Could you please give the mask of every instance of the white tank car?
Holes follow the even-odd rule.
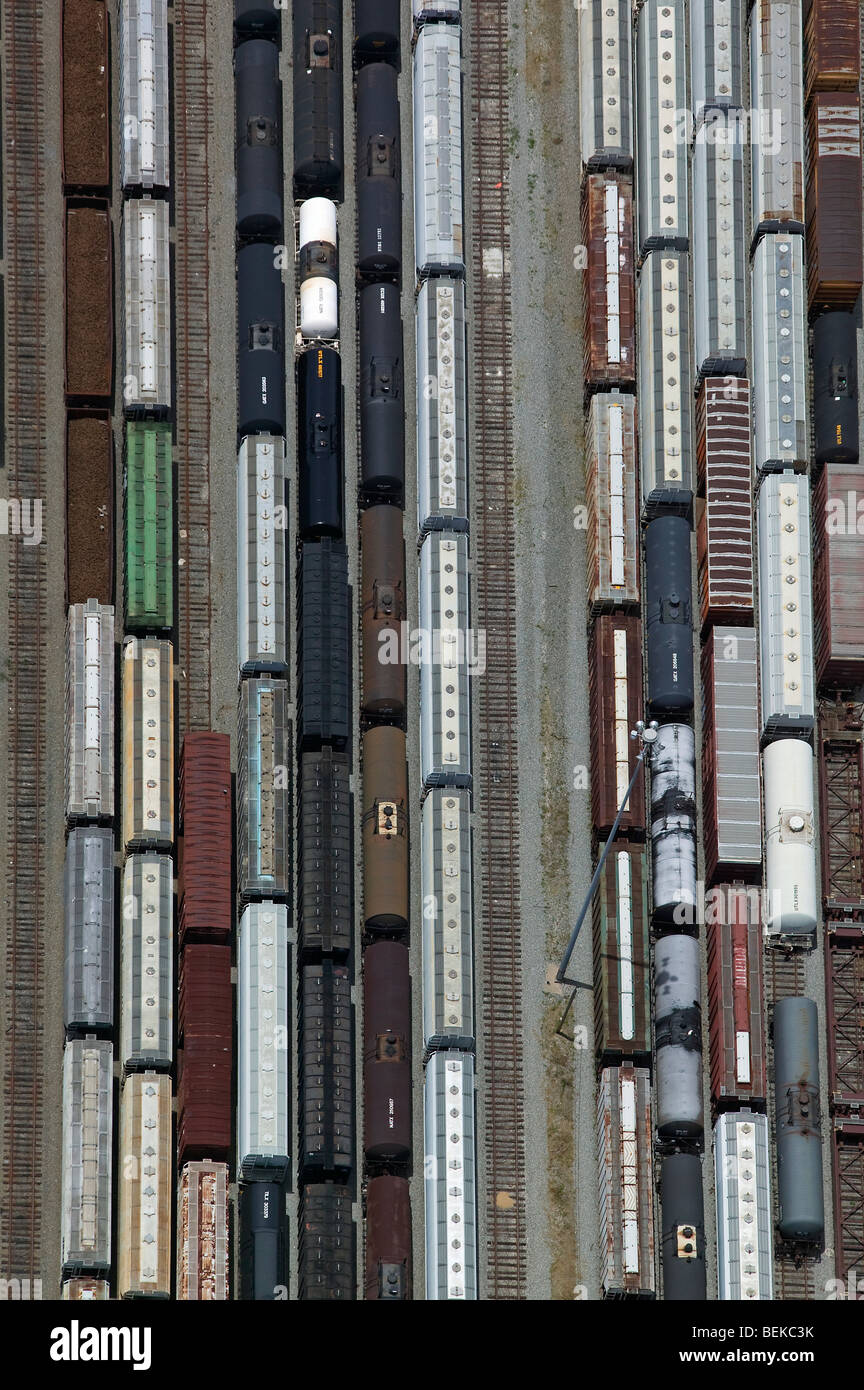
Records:
[[[320,339],[335,339],[338,335],[337,235],[336,206],[332,201],[321,196],[306,200],[300,207],[299,224],[300,331],[303,338]]]
[[[801,739],[778,739],[764,749],[763,762],[767,900],[765,930],[770,938],[790,940],[812,938],[818,922],[813,784],[813,754],[809,745]]]

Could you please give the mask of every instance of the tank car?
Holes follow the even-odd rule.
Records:
[[[237,944],[237,1171],[241,1178],[265,1177],[281,1183],[288,1175],[291,1152],[289,1106],[290,1052],[288,1047],[290,1010],[289,981],[290,957],[287,908],[272,901],[247,905],[240,919]]]
[[[660,1184],[662,1265],[663,1271],[663,1296],[666,1301],[703,1301],[707,1298],[706,1279],[704,1214],[701,1163],[697,1154],[676,1153],[662,1158]]]
[[[815,937],[819,917],[816,874],[813,781],[813,751],[804,740],[786,738],[771,742],[763,751],[763,777],[765,824],[767,915],[765,930],[767,936],[781,941],[809,943]]]
[[[645,619],[647,654],[649,707],[653,713],[664,712],[685,713],[692,710],[694,699],[693,646],[691,590],[690,526],[684,517],[674,516],[657,516],[647,525],[644,535],[645,567]]]
[[[636,68],[639,99],[639,115],[637,123],[638,155],[638,223],[639,247],[642,254],[659,247],[687,250],[689,231],[688,206],[688,143],[682,139],[675,114],[687,110],[687,27],[682,0],[646,0],[638,12]]]
[[[261,1180],[242,1184],[240,1188],[239,1207],[240,1245],[239,1251],[241,1299],[253,1301],[268,1301],[286,1298],[289,1279],[288,1254],[288,1225],[284,1187],[277,1181]]]
[[[301,337],[309,339],[334,339],[338,337],[339,326],[338,311],[338,271],[336,206],[331,200],[324,198],[309,198],[301,206],[299,216],[299,259],[298,272]]]
[[[297,199],[321,194],[341,201],[344,168],[342,78],[341,64],[342,42],[342,0],[293,0],[294,192]]]
[[[400,718],[405,712],[407,668],[401,648],[403,627],[407,615],[405,585],[405,554],[403,536],[403,514],[399,508],[385,504],[367,508],[361,515],[362,627],[362,685],[361,710],[369,719]]]
[[[283,285],[273,246],[262,243],[255,243],[240,248],[237,255],[238,337],[238,440],[252,433],[286,434],[284,358],[285,335]]]
[[[857,374],[857,335],[855,319],[850,313],[837,312],[820,315],[813,326],[813,355],[815,458],[817,465],[829,462],[857,462],[859,457],[859,432]]]
[[[355,60],[358,64],[381,58],[390,58],[398,62],[400,35],[400,0],[355,0],[354,7],[353,43]]]
[[[476,1207],[475,1092],[474,1057],[467,1053],[447,1051],[434,1053],[427,1064],[425,1076],[425,1140],[426,1300],[471,1301],[478,1299]]]
[[[244,438],[239,449],[237,468],[237,614],[238,664],[242,674],[287,675],[288,668],[286,600],[287,596],[287,476],[284,438],[258,433]]]
[[[347,1179],[355,1165],[354,1115],[355,1085],[351,975],[348,967],[328,960],[303,966],[300,976],[298,1033],[300,1049],[299,1065],[300,1167],[301,1181],[314,1182],[328,1178]]]
[[[581,96],[581,130],[582,161],[587,169],[610,167],[630,168],[633,161],[633,90],[632,19],[630,9],[624,4],[609,5],[608,0],[589,0],[578,6],[579,32],[579,88]]]
[[[399,292],[397,286],[382,283],[368,286],[361,290],[359,300],[360,414],[362,490],[369,498],[388,498],[402,505],[405,475],[405,443],[402,323]]]
[[[366,1192],[366,1300],[395,1301],[408,1301],[412,1294],[411,1233],[412,1229],[409,1184],[404,1177],[384,1175],[368,1180]]]
[[[281,10],[269,0],[234,0],[234,24],[235,34],[238,42],[251,38],[266,36],[277,43],[280,35],[280,24]]]
[[[282,140],[281,123],[282,101],[278,51],[274,43],[262,38],[241,43],[236,47],[234,62],[236,113],[236,224],[239,237],[263,237],[280,240],[283,227]]]
[[[460,30],[456,26],[435,22],[425,24],[420,30],[414,50],[414,215],[416,264],[419,275],[446,272],[457,274],[464,273],[464,218],[462,172],[462,123]]]
[[[128,1075],[123,1086],[120,1107],[120,1153],[123,1157],[123,1181],[118,1184],[118,1259],[117,1292],[119,1298],[170,1298],[172,1281],[173,1163],[172,1122],[172,1084],[170,1075],[146,1071]]]
[[[655,988],[656,1105],[656,1128],[660,1139],[698,1141],[703,1132],[700,978],[700,949],[697,939],[686,935],[669,935],[655,942],[654,970]]]
[[[395,68],[384,62],[373,62],[361,68],[356,79],[357,203],[358,245],[357,252],[357,269],[364,278],[396,277],[400,273],[402,252],[402,209],[400,155],[400,118]]]
[[[793,734],[809,739],[815,716],[812,567],[809,482],[806,477],[787,470],[780,474],[768,474],[762,479],[758,499],[760,630],[761,722],[764,737]]]
[[[432,788],[424,799],[421,811],[421,881],[424,910],[422,925],[423,965],[423,1035],[426,1049],[445,1048],[474,1049],[473,895],[470,794],[467,790]]]
[[[367,930],[373,933],[402,934],[408,930],[408,815],[406,749],[405,735],[399,728],[380,726],[366,731],[363,737],[363,799],[364,907],[363,919]]]
[[[68,1277],[87,1273],[108,1276],[111,1263],[113,1045],[89,1036],[66,1044],[63,1060],[63,1123],[61,1260],[64,1275]]]
[[[774,1007],[774,1079],[779,1221],[777,1230],[782,1240],[792,1245],[820,1246],[825,1235],[822,1160],[821,1106],[818,1061],[818,1010],[814,1000],[801,996],[780,999]]]
[[[368,1164],[406,1165],[411,1158],[411,989],[407,946],[395,941],[377,941],[367,946],[363,956],[364,1008],[364,1100],[365,1107],[364,1150]]]
[[[296,361],[299,498],[299,530],[303,540],[327,536],[339,538],[343,535],[344,519],[343,405],[340,355],[330,347],[313,347],[298,356]]]
[[[418,527],[421,532],[446,528],[468,530],[468,452],[465,282],[450,276],[436,276],[422,282],[416,301],[416,379],[418,503]]]
[[[717,1259],[719,1300],[773,1300],[772,1219],[770,1180],[770,1139],[767,1116],[745,1110],[719,1116],[714,1132],[715,1188],[717,1203]]]

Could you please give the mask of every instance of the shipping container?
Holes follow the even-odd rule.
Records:
[[[351,1190],[341,1185],[329,1184],[308,1184],[301,1189],[299,1215],[298,1294],[300,1301],[351,1301],[356,1299],[356,1227],[353,1219]]]
[[[238,715],[237,796],[237,831],[238,887],[241,898],[265,897],[290,900],[292,881],[291,852],[291,768],[294,762],[291,724],[287,716],[288,686],[286,681],[262,678],[246,680],[240,687]]]
[[[64,1023],[68,1036],[109,1032],[113,1026],[114,1004],[114,833],[112,829],[92,827],[72,829],[67,840],[64,878],[65,922]]]
[[[651,1082],[648,1068],[608,1067],[601,1072],[598,1090],[598,1149],[600,1217],[600,1278],[604,1299],[651,1299],[656,1296],[653,1173],[653,1142],[651,1119]]]
[[[341,199],[344,167],[343,133],[342,0],[293,0],[293,75],[294,193],[298,199],[318,194]]]
[[[705,877],[707,885],[730,876],[758,880],[761,874],[762,854],[760,810],[760,757],[757,637],[752,628],[714,626],[702,649],[702,759]]]
[[[421,809],[421,892],[425,908],[422,921],[423,976],[423,1036],[426,1049],[445,1048],[473,1049],[475,1039],[473,940],[473,891],[470,793],[465,790],[434,788],[428,792]]]
[[[820,687],[856,690],[864,681],[864,551],[860,518],[864,511],[864,494],[859,502],[860,470],[856,464],[827,463],[816,483],[813,498],[814,629],[817,681]]]
[[[123,907],[120,937],[120,1038],[119,1059],[127,1071],[170,1069],[173,1061],[174,1007],[173,865],[169,856],[132,854],[125,861],[123,880]]]
[[[173,652],[170,642],[146,638],[127,637],[124,641],[122,655],[122,687],[123,843],[127,850],[170,849],[174,835],[174,752],[173,748],[174,706]]]
[[[319,541],[302,543],[297,586],[298,735],[301,746],[307,748],[329,744],[337,749],[345,748],[352,728],[351,641],[351,591],[349,587],[347,549],[345,542],[324,538]]]
[[[408,931],[409,915],[408,864],[409,834],[407,788],[406,741],[403,731],[389,726],[380,726],[366,731],[362,738],[364,899],[363,923],[370,932],[401,933]]]
[[[751,213],[753,235],[777,230],[782,223],[787,232],[804,232],[804,201],[803,42],[801,0],[757,0],[750,12],[750,106],[760,119],[760,129],[751,131],[752,153]]]
[[[814,944],[819,918],[819,902],[816,882],[813,754],[809,744],[801,738],[778,738],[765,748],[763,754],[763,775],[765,830],[765,889],[764,934],[767,939],[785,944],[808,946]]]
[[[738,1113],[727,1113],[718,1118],[714,1132],[715,1183],[717,1197],[718,1297],[721,1301],[773,1301],[771,1170],[770,1136],[767,1117],[743,1110]]]
[[[80,206],[67,204],[65,232],[65,388],[67,400],[83,402],[107,401],[111,397],[113,377],[113,241],[108,203],[101,201]]]
[[[362,678],[361,710],[370,719],[402,717],[405,709],[407,676],[407,662],[401,649],[407,610],[402,512],[398,507],[384,504],[369,507],[361,512]]]
[[[743,1106],[762,1109],[767,1096],[766,1063],[762,1000],[762,887],[733,883],[718,884],[707,896],[706,909],[711,1096],[716,1111]]]
[[[111,1247],[113,1093],[113,1044],[88,1037],[67,1042],[64,1052],[62,1082],[63,1123],[61,1263],[64,1276],[75,1276],[86,1273],[108,1277],[112,1260]]]
[[[403,1167],[409,1163],[411,1154],[411,988],[407,945],[392,941],[379,941],[368,944],[363,954],[364,1025],[364,1131],[363,1146],[368,1169],[379,1170],[379,1165]]]
[[[66,595],[68,604],[83,604],[93,597],[106,606],[113,603],[114,575],[114,462],[113,437],[109,415],[107,411],[67,412],[66,435]]]
[[[755,471],[776,471],[788,467],[804,470],[809,457],[809,431],[807,401],[807,373],[808,367],[803,238],[785,233],[764,235],[756,247],[751,269],[751,294],[753,337],[753,450]]]
[[[123,399],[127,413],[169,410],[172,404],[171,347],[172,342],[169,203],[148,198],[132,198],[123,203],[125,337]]]
[[[237,601],[238,663],[243,674],[269,673],[285,676],[288,670],[287,637],[287,475],[284,438],[265,434],[244,437],[240,447],[237,468]]]
[[[693,325],[696,375],[744,375],[747,367],[747,240],[745,232],[745,148],[739,143],[713,143],[697,138],[693,155],[693,203],[694,213],[693,258],[694,286]]]
[[[815,708],[809,483],[806,477],[788,471],[764,476],[758,495],[761,718],[763,733],[768,736],[795,733],[808,738],[813,727]]]
[[[807,247],[808,294],[811,314],[824,309],[853,309],[862,287],[862,182],[860,105],[857,93],[820,92],[813,95],[808,113]]]
[[[115,659],[113,608],[90,599],[85,603],[71,605],[68,611],[65,670],[65,809],[67,822],[113,820],[115,807],[114,770],[115,749],[114,680]]]
[[[366,1189],[366,1271],[365,1300],[408,1301],[412,1296],[412,1259],[411,1240],[412,1226],[409,1181],[403,1177],[384,1175],[369,1179]]]
[[[464,270],[464,228],[462,170],[462,118],[460,40],[460,28],[441,23],[427,23],[418,35],[414,51],[414,218],[416,265],[421,276],[434,271],[460,275]]]
[[[419,653],[420,684],[421,775],[426,786],[470,787],[472,779],[470,706],[470,683],[474,672],[485,668],[485,655],[470,627],[468,536],[435,531],[427,537],[420,552],[419,593],[421,644]]]
[[[230,741],[229,736],[209,731],[186,731],[182,743],[178,787],[180,828],[178,882],[180,939],[226,941],[232,928],[231,858],[232,828]]]
[[[857,90],[860,74],[860,20],[858,0],[811,0],[804,0],[805,87],[808,99],[814,91]]]
[[[593,925],[595,1048],[601,1066],[620,1062],[624,1059],[647,1062],[651,1052],[650,950],[650,922],[647,854],[644,847],[618,840],[613,843],[592,903]]]
[[[230,946],[188,941],[180,956],[180,978],[178,998],[178,1042],[181,1049],[178,1064],[177,1110],[178,1116],[178,1160],[181,1165],[191,1160],[228,1160],[231,1147],[233,1022]]]
[[[634,231],[633,226],[633,183],[630,174],[588,174],[582,192],[582,242],[588,258],[581,281],[584,317],[584,372],[586,389],[633,388],[636,380]]]
[[[697,530],[698,576],[702,632],[714,624],[725,622],[745,623],[753,621],[753,560],[750,383],[745,379],[710,377],[703,381],[697,400],[697,448],[698,489],[704,505]]]
[[[66,189],[106,189],[110,180],[109,20],[105,0],[63,0],[62,18],[63,148],[63,181]]]
[[[122,119],[121,158],[121,183],[125,189],[151,189],[168,186],[170,167],[169,132],[169,52],[167,0],[122,0],[120,7],[119,43],[120,55],[120,108]]]
[[[586,429],[587,567],[589,604],[592,611],[623,610],[639,606],[640,567],[637,488],[635,402],[633,397],[616,393],[598,393],[590,399]]]
[[[736,0],[694,0],[690,7],[690,50],[691,104],[697,120],[706,115],[705,108],[739,108],[744,106],[743,70],[743,26],[745,22],[744,7]]]
[[[466,313],[465,282],[452,276],[437,276],[422,283],[416,302],[416,331],[418,526],[420,532],[447,528],[463,530],[468,528],[468,436],[467,413]]]
[[[122,1298],[170,1298],[172,1279],[173,1164],[172,1133],[172,1087],[170,1075],[151,1072],[141,1072],[128,1075],[123,1086],[120,1110],[120,1152],[123,1181],[119,1183],[118,1210],[118,1264],[117,1293]]]
[[[644,712],[642,681],[642,624],[638,616],[601,614],[597,617],[589,639],[588,652],[590,716],[592,819],[595,835],[602,839],[611,830],[637,764],[639,744],[629,736]],[[644,831],[645,824],[643,787],[636,787],[621,818],[620,829],[623,833]]]
[[[636,79],[639,117],[637,123],[638,159],[637,164],[638,242],[640,254],[663,247],[687,251],[689,231],[688,202],[688,171],[689,143],[680,137],[679,114],[687,110],[687,27],[683,0],[644,0],[637,17],[636,52]]]
[[[692,351],[689,314],[689,256],[684,251],[663,251],[648,256],[640,271],[638,305],[640,331],[639,348],[639,445],[642,501],[644,505],[655,491],[692,489]]]
[[[125,627],[131,631],[156,632],[173,629],[174,619],[174,531],[172,431],[169,423],[128,421],[125,428],[126,450],[124,482],[125,519]]]
[[[318,964],[302,966],[300,977],[298,1003],[299,1075],[299,1165],[301,1183],[315,1182],[330,1178],[347,1180],[355,1165],[354,1018],[351,973],[348,967],[325,960]]]
[[[581,117],[580,126],[582,161],[586,168],[631,167],[633,160],[633,79],[632,24],[630,7],[624,3],[609,4],[609,0],[589,0],[578,7],[579,35],[579,88],[581,99]]]
[[[351,949],[353,937],[353,798],[350,785],[350,764],[348,755],[324,748],[317,752],[308,752],[301,755],[298,845],[299,905],[298,933],[300,949],[305,958],[314,958],[320,954],[346,955]]]
[[[226,1301],[229,1296],[229,1271],[230,1267],[228,1189],[228,1168],[226,1163],[191,1162],[182,1168],[178,1193],[177,1240],[177,1299],[183,1301]]]
[[[258,1175],[281,1182],[288,1176],[290,1153],[289,1085],[291,1076],[288,917],[286,906],[272,902],[249,904],[243,912],[238,929],[237,964],[237,1173],[245,1179]]]
[[[443,1051],[432,1054],[425,1070],[425,1202],[426,1300],[475,1301],[479,1296],[477,1246],[475,1117],[474,1108],[475,1085],[474,1058],[469,1053]]]

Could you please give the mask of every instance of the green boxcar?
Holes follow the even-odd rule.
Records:
[[[620,1063],[627,1058],[638,1063],[651,1058],[650,917],[648,907],[647,857],[645,847],[618,840],[614,843],[604,868],[593,903],[593,927],[596,1052],[601,1066]]]
[[[162,631],[173,628],[173,470],[171,425],[166,423],[130,421],[126,426],[125,524],[125,626],[132,631]]]

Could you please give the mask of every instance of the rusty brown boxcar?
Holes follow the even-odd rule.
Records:
[[[635,402],[633,396],[603,392],[591,397],[586,430],[587,571],[588,600],[592,611],[637,608],[639,601],[639,523],[638,519]]]
[[[178,884],[180,938],[182,944],[188,937],[200,941],[225,942],[230,935],[233,911],[231,884],[232,836],[230,743],[229,736],[209,731],[193,731],[185,734],[181,753],[179,775],[179,804],[180,826]]]
[[[406,1301],[411,1299],[411,1214],[409,1184],[406,1178],[384,1175],[368,1180],[366,1195],[366,1300]]]
[[[108,44],[109,26],[105,0],[63,0],[62,66],[63,178],[67,189],[106,189],[110,180],[110,101]]]
[[[114,549],[114,475],[113,442],[109,415],[107,411],[75,411],[68,413],[66,434],[66,546],[67,604],[82,603],[91,597],[108,606],[113,603]]]
[[[748,627],[714,626],[702,649],[703,725],[702,752],[703,800],[703,831],[706,883],[711,884],[729,875],[756,880],[760,879],[762,862],[758,682],[758,654],[756,630]]]
[[[362,713],[371,719],[401,718],[405,711],[406,691],[406,666],[402,659],[402,624],[406,617],[405,586],[405,556],[402,527],[404,515],[398,507],[386,505],[371,506],[361,513],[362,579]]]
[[[864,681],[864,541],[859,530],[859,505],[864,499],[864,487],[860,465],[828,462],[824,467],[814,489],[812,530],[814,557],[814,638],[817,684],[824,688],[850,689]]]
[[[227,1160],[231,1142],[232,1022],[231,946],[188,941],[180,956],[178,1020],[178,1041],[180,1045],[178,1094],[178,1161],[180,1165],[192,1160]]]
[[[228,1299],[230,1262],[229,1243],[228,1171],[226,1163],[191,1163],[182,1168],[178,1196],[177,1239],[177,1300],[223,1301]]]
[[[809,302],[811,314],[827,309],[852,308],[859,294],[862,284],[862,225],[860,104],[856,92],[819,92],[814,94],[808,109],[807,257]]]
[[[741,1105],[760,1109],[766,1101],[766,1070],[762,1004],[762,944],[760,888],[737,883],[727,883],[714,887],[706,903],[711,1096],[716,1111]]]
[[[635,277],[632,179],[628,174],[589,174],[584,181],[582,195],[582,237],[587,263],[582,269],[585,345],[584,364],[585,388],[590,391],[605,387],[634,387],[636,376],[635,334]]]
[[[589,685],[590,707],[592,818],[595,832],[605,838],[614,823],[618,809],[636,765],[638,745],[629,735],[635,724],[644,714],[642,682],[642,624],[637,616],[602,614],[597,617],[589,642]],[[638,783],[620,822],[620,831],[645,832],[644,785]]]
[[[612,844],[592,906],[596,1054],[602,1066],[625,1060],[647,1060],[651,1053],[650,944],[647,854],[645,847],[619,840]]]
[[[67,207],[65,241],[66,341],[65,387],[68,399],[83,404],[109,400],[111,394],[113,369],[113,249],[111,225],[107,203]]]
[[[656,1297],[655,1253],[653,1132],[651,1118],[651,1076],[647,1067],[607,1067],[601,1072],[598,1085],[599,1237],[601,1286],[604,1298],[650,1299]]]
[[[408,949],[400,942],[380,941],[368,945],[363,956],[364,1006],[364,1150],[368,1163],[407,1164],[411,1149],[411,1071],[410,1038],[411,1003]]]
[[[805,92],[808,98],[813,91],[857,90],[860,72],[859,0],[805,0],[804,9],[805,76]]]
[[[389,725],[367,730],[363,738],[363,823],[364,885],[364,921],[370,932],[401,933],[408,930],[408,828],[406,742],[402,731]]]
[[[753,541],[752,537],[750,385],[746,379],[708,377],[702,382],[697,403],[697,472],[701,514],[697,528],[698,575],[702,629],[716,622],[752,623],[753,605]]]

